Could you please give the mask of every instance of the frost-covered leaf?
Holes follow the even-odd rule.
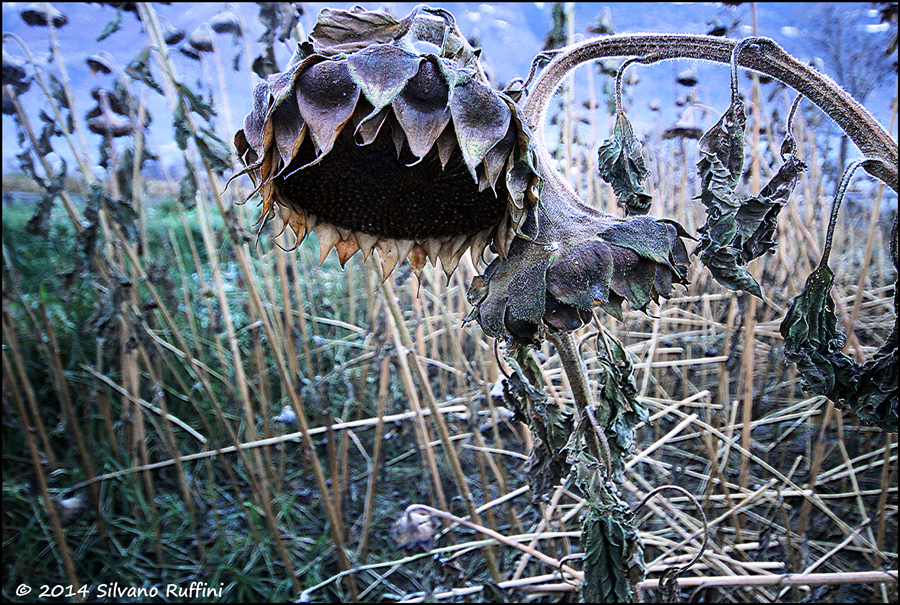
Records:
[[[46,181],[35,176],[35,180],[39,183],[43,191],[41,198],[38,202],[35,212],[26,224],[26,230],[29,234],[37,236],[46,236],[49,231],[51,214],[54,200],[65,187],[67,165],[63,159],[59,172]]]
[[[897,320],[891,334],[872,360],[862,365],[842,352],[846,337],[838,328],[834,302],[830,294],[834,276],[827,264],[823,264],[808,277],[803,293],[794,299],[780,329],[785,341],[785,356],[787,360],[797,364],[804,390],[826,396],[839,407],[846,405],[860,418],[889,432],[896,432],[898,420],[898,366],[900,362],[898,351],[899,330]],[[899,300],[895,290],[895,310]]]
[[[736,198],[735,190],[743,165],[743,131],[746,120],[743,106],[736,96],[730,108],[713,128],[700,139],[699,148],[701,158],[698,164],[702,185],[700,198],[707,210],[707,221],[699,231],[702,235],[701,241],[695,251],[719,283],[733,290],[745,290],[758,297],[763,297],[759,285],[743,265],[775,248],[773,237],[777,226],[777,216],[790,197],[806,165],[795,156],[796,146],[791,133],[791,119],[788,120],[787,135],[782,148],[784,163],[777,173],[758,195],[742,200]]]
[[[175,142],[182,151],[187,150],[187,142],[190,137],[190,130],[188,129],[185,117],[184,105],[180,103],[177,104],[173,113],[173,125]]]
[[[122,13],[121,8],[117,8],[115,16],[105,27],[96,40],[98,43],[112,34],[121,29]]]
[[[231,150],[229,146],[207,129],[201,129],[195,139],[198,150],[202,158],[207,161],[211,168],[218,174],[222,174],[224,171],[232,168],[230,161]]]
[[[898,400],[900,396],[898,389],[898,368],[900,368],[900,354],[898,354],[898,346],[900,339],[900,327],[896,318],[894,328],[874,358],[868,362],[861,368],[857,382],[858,391],[846,401],[857,416],[870,424],[875,425],[888,432],[898,432]],[[895,291],[894,306],[895,310],[900,299],[895,281]]]
[[[790,197],[799,179],[799,174],[807,169],[806,164],[790,154],[778,172],[760,193],[759,195],[743,201],[735,217],[738,227],[738,234],[741,244],[741,263],[745,264],[774,249],[776,244],[773,239],[777,225],[777,216]]]
[[[700,140],[698,147],[700,158],[698,165],[701,181],[701,191],[700,198],[707,210],[707,222],[699,231],[702,235],[701,240],[694,253],[700,253],[701,259],[718,282],[732,290],[746,290],[761,298],[761,290],[757,282],[747,270],[740,267],[740,249],[735,240],[739,237],[736,216],[741,205],[735,194],[735,188],[742,170],[744,158],[744,128],[746,121],[744,107],[739,99],[734,99],[731,105],[721,118]]]
[[[863,159],[855,162],[846,170],[835,197],[820,265],[807,279],[803,292],[793,300],[780,329],[785,341],[785,357],[796,364],[801,375],[803,387],[810,392],[826,396],[840,408],[845,404],[860,418],[889,432],[896,432],[898,419],[898,346],[900,339],[900,318],[895,317],[894,329],[873,359],[862,365],[843,353],[846,337],[839,329],[831,293],[834,276],[828,265],[839,209],[854,172],[871,160]],[[898,266],[897,247],[897,222],[896,217],[892,229],[891,254],[895,270]],[[894,294],[895,313],[900,297],[895,279]]]
[[[640,422],[647,421],[649,415],[647,409],[637,399],[637,389],[630,360],[627,353],[621,343],[610,335],[605,335],[611,355],[601,354],[598,359],[599,363],[597,403],[599,420],[602,424],[610,450],[613,479],[621,478],[625,462],[635,442],[635,429]]]
[[[549,494],[569,473],[571,466],[567,461],[566,446],[573,429],[572,413],[548,399],[543,389],[540,370],[532,353],[527,347],[518,348],[515,359],[507,357],[506,361],[513,370],[509,378],[503,381],[504,401],[508,403],[520,419],[527,422],[535,438],[533,448],[524,468],[536,498]]]
[[[635,138],[632,126],[623,112],[618,112],[612,138],[606,141],[599,149],[599,173],[604,180],[612,185],[620,206],[626,207],[626,215],[643,215],[649,213],[652,197],[645,193],[642,183],[647,177],[649,173],[645,166],[641,143]]]
[[[217,114],[212,104],[207,102],[199,95],[195,93],[188,87],[178,82],[177,87],[183,98],[186,102],[190,111],[196,113],[208,121]]]

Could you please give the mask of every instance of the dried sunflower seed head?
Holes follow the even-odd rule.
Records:
[[[407,508],[404,513],[394,524],[391,531],[391,536],[399,547],[409,552],[421,551],[425,552],[431,549],[438,526],[438,519],[424,508],[413,505]]]
[[[478,52],[465,41],[449,12],[422,6],[400,21],[382,12],[355,8],[350,11],[323,9],[308,41],[300,45],[286,70],[271,76],[254,90],[252,108],[234,142],[263,200],[262,223],[279,214],[300,240],[315,230],[323,260],[334,247],[342,265],[359,249],[366,258],[377,249],[385,278],[406,258],[417,275],[427,260],[441,260],[445,272],[452,273],[467,248],[479,256],[492,238],[501,255],[505,255],[511,237],[535,211],[536,200],[525,194],[537,177],[537,160],[529,129],[523,122],[518,105],[508,96],[490,87],[478,61]]]

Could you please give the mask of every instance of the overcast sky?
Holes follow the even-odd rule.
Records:
[[[541,48],[552,23],[552,3],[433,3],[451,10],[464,34],[480,41],[490,69],[498,82],[527,75],[532,58]],[[134,15],[124,14],[120,30],[99,43],[95,40],[116,14],[115,9],[97,4],[61,3],[56,6],[66,14],[69,23],[59,31],[60,43],[74,90],[77,116],[82,117],[96,105],[89,91],[98,86],[112,86],[112,76],[92,75],[85,60],[97,52],[108,51],[123,68],[146,47],[147,39]],[[618,32],[706,33],[715,19],[733,28],[728,37],[739,38],[752,34],[749,2],[733,8],[717,3],[575,3],[575,32],[582,37],[606,5]],[[215,62],[207,55],[201,64],[175,52],[171,54],[184,82],[206,96],[210,91],[198,82],[209,82],[219,111],[218,132],[227,141],[250,107],[250,92],[258,77],[248,71],[242,44],[234,45],[230,35],[217,35],[216,40],[223,68],[227,99],[220,93]],[[811,3],[758,3],[759,35],[770,37],[803,60],[813,58],[802,32]],[[653,98],[661,98],[665,121],[676,121],[679,110],[671,101],[685,91],[675,83],[675,74],[692,66],[691,62],[681,61],[636,68],[642,78],[632,89],[637,116]],[[256,4],[175,3],[155,8],[162,17],[189,34],[229,5],[241,14],[253,54],[259,48],[255,42],[263,30],[257,18]],[[149,140],[151,148],[166,162],[180,164],[182,157],[173,140],[171,114],[164,98],[149,90],[148,107],[154,119]],[[19,16],[26,4],[11,2],[2,4],[3,30],[19,36],[42,65],[47,61],[49,42],[46,28],[28,27]],[[727,67],[695,61],[699,73],[701,98],[715,107],[727,102]],[[11,117],[3,116],[3,171],[17,170],[15,156],[19,149]],[[892,87],[888,84],[865,102],[880,121],[888,123]],[[38,112],[51,110],[35,82],[22,99],[34,124],[39,127]],[[302,24],[307,33],[323,6],[350,8],[351,3],[306,3]],[[370,10],[384,5],[398,17],[404,17],[416,3],[360,3]],[[13,40],[4,38],[3,51],[22,59],[26,53]],[[875,32],[883,28],[872,10],[860,26]],[[63,138],[56,138],[53,146],[75,167]],[[277,58],[283,67],[290,54],[290,47],[278,47]],[[96,162],[99,136],[89,134],[88,144]],[[585,86],[584,67],[575,85]],[[862,2],[839,5],[859,10]],[[238,54],[239,73],[230,67]],[[603,78],[595,78],[599,89]]]

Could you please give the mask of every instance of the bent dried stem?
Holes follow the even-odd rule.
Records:
[[[859,103],[830,78],[786,53],[778,44],[768,38],[758,38],[740,56],[739,65],[773,77],[807,97],[841,128],[866,157],[878,159],[882,162],[866,164],[865,170],[898,192],[898,146],[881,124]],[[524,108],[524,115],[530,127],[535,131],[537,140],[543,140],[543,121],[553,93],[566,74],[581,63],[607,57],[658,55],[660,59],[688,58],[729,64],[737,41],[707,36],[668,34],[636,34],[610,36],[588,40],[562,49],[538,76]],[[546,150],[539,144],[538,149],[546,156]]]

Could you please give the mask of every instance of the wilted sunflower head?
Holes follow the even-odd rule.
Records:
[[[414,552],[418,551],[425,552],[432,548],[435,536],[439,526],[437,518],[425,508],[412,504],[393,525],[391,531],[391,536],[399,547],[409,552]]]
[[[262,197],[262,223],[279,213],[286,226],[291,226],[299,242],[315,229],[323,260],[334,247],[342,264],[360,249],[366,258],[376,248],[385,278],[404,257],[418,274],[428,258],[434,263],[440,257],[445,272],[452,273],[467,248],[479,255],[492,239],[499,253],[504,256],[511,238],[534,211],[536,200],[528,192],[536,180],[536,156],[529,132],[512,95],[491,88],[479,63],[479,54],[461,35],[450,13],[422,6],[400,21],[384,13],[355,8],[350,11],[323,9],[308,41],[299,45],[285,72],[274,74],[254,89],[254,105],[234,139],[237,150]]]
[[[474,308],[468,319],[476,319],[488,335],[530,344],[542,340],[545,330],[573,331],[591,320],[596,305],[621,318],[621,303],[627,300],[632,308],[645,309],[651,300],[671,296],[673,283],[685,283],[688,261],[680,225],[644,216],[622,220],[582,203],[551,164],[539,130],[544,114],[516,104],[521,90],[496,91],[489,86],[476,52],[462,36],[449,12],[421,6],[401,20],[357,7],[349,11],[323,9],[308,41],[300,44],[285,71],[271,76],[254,89],[254,105],[235,137],[236,147],[262,198],[262,224],[279,214],[300,240],[315,229],[322,261],[334,247],[342,264],[360,249],[366,258],[376,248],[385,279],[404,257],[418,275],[428,259],[435,263],[439,257],[448,276],[468,248],[478,257],[490,242],[498,255],[472,285],[468,298]],[[634,160],[625,147],[611,147],[604,156],[611,167]]]

